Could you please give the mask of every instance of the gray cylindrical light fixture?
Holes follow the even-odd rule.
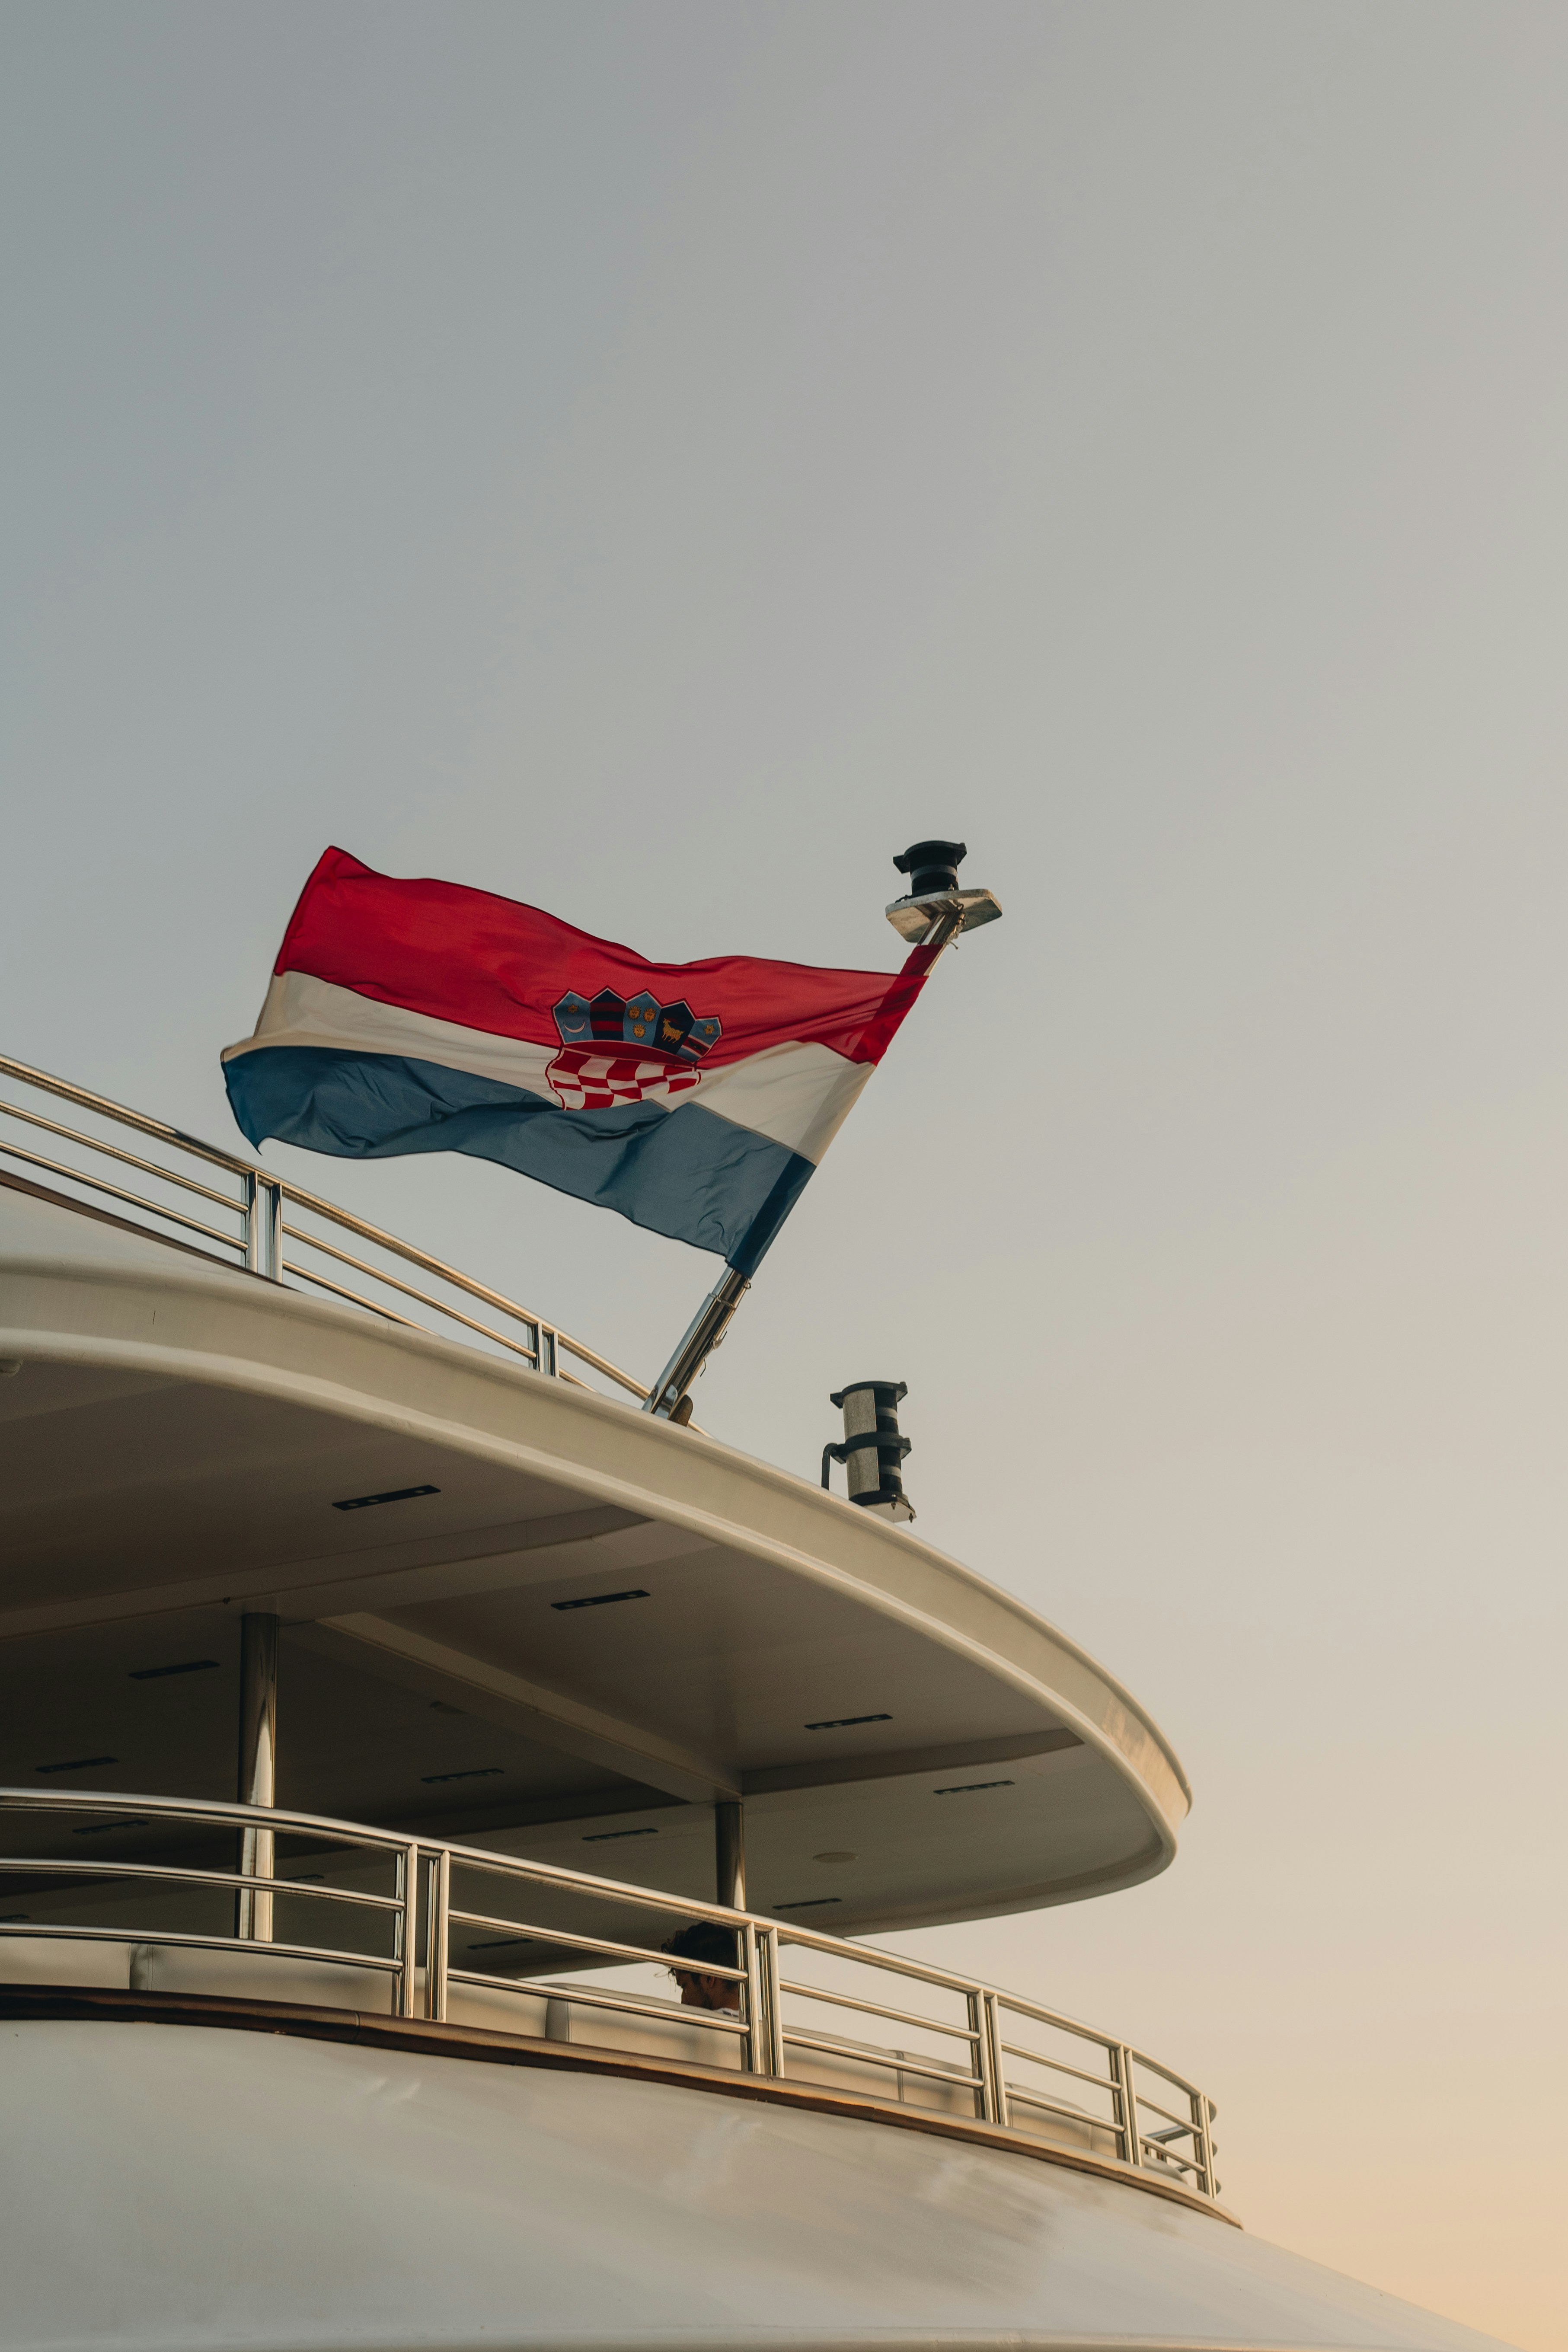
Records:
[[[915,1515],[903,1492],[900,1465],[911,1448],[910,1441],[900,1433],[898,1406],[908,1393],[906,1382],[864,1381],[832,1394],[830,1402],[844,1412],[845,1442],[825,1447],[822,1466],[822,1486],[829,1486],[828,1462],[836,1460],[846,1465],[849,1501],[896,1521],[911,1521]]]

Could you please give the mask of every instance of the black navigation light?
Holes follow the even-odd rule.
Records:
[[[836,1460],[846,1465],[849,1501],[896,1521],[906,1522],[916,1517],[901,1488],[901,1465],[912,1444],[900,1433],[897,1406],[908,1393],[906,1383],[866,1380],[832,1394],[830,1401],[844,1412],[845,1439],[842,1444],[827,1444],[823,1450],[821,1477],[823,1487],[829,1487],[829,1463]]]
[[[908,892],[913,898],[958,889],[957,866],[967,855],[966,844],[930,839],[913,845],[893,861],[896,869],[909,877]]]

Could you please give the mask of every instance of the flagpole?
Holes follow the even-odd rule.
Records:
[[[889,918],[911,944],[912,953],[929,954],[928,973],[945,947],[962,931],[999,917],[1001,910],[989,890],[957,890],[956,866],[966,853],[962,844],[918,843],[894,863],[912,878],[911,893],[887,909]],[[722,1341],[751,1281],[729,1265],[703,1303],[643,1405],[644,1412],[684,1426],[693,1413],[690,1391],[710,1356]]]
[[[716,1286],[703,1303],[645,1403],[643,1411],[683,1424],[690,1420],[692,1407],[689,1391],[710,1354],[720,1345],[751,1281],[728,1265]]]
[[[690,1420],[693,1409],[689,1392],[710,1354],[721,1345],[741,1302],[751,1286],[751,1279],[727,1265],[717,1284],[702,1304],[645,1403],[643,1411],[683,1425]],[[933,949],[938,955],[963,924],[963,909],[943,909],[916,943],[917,949]]]

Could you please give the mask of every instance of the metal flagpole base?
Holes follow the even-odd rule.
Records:
[[[710,1353],[719,1345],[751,1282],[729,1266],[700,1308],[643,1406],[644,1411],[661,1418],[689,1420],[689,1406],[683,1415],[679,1409]]]

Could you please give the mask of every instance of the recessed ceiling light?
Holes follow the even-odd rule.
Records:
[[[200,1658],[135,1670],[130,1670],[129,1678],[138,1680],[149,1680],[182,1675],[205,1670],[216,1670],[219,1663],[209,1658]]]
[[[120,1760],[114,1756],[98,1755],[81,1759],[37,1764],[33,1768],[37,1773],[46,1775],[92,1769],[116,1764]]]
[[[775,1912],[792,1911],[795,1909],[839,1904],[842,1899],[837,1895],[798,1899],[791,1902],[776,1904],[771,1906]]]
[[[973,1793],[1016,1785],[1011,1779],[968,1784],[952,1784],[935,1789],[932,1793],[938,1796],[957,1793]]]
[[[391,1490],[333,1502],[331,1507],[341,1511],[348,1511],[437,1495],[441,1490],[433,1485],[421,1485],[400,1490]]]
[[[466,1711],[453,1704],[438,1700],[430,1702],[431,1710],[457,1717],[464,1716]]]
[[[834,1728],[851,1727],[868,1724],[889,1721],[894,1719],[889,1713],[871,1713],[843,1718],[826,1719],[806,1723],[803,1727],[813,1731]]]
[[[813,1860],[819,1864],[844,1864],[855,1862],[858,1858],[857,1853],[847,1851],[828,1851],[813,1855]]]
[[[609,1832],[584,1833],[582,1842],[590,1843],[658,1834],[657,1828],[649,1826],[626,1829]]]
[[[482,1767],[441,1772],[422,1776],[422,1780],[427,1785],[466,1780],[479,1777],[494,1777],[502,1775],[504,1768],[497,1767]]]
[[[651,1596],[647,1590],[639,1588],[581,1597],[559,1601],[550,1604],[553,1611],[564,1612],[580,1610]]]

